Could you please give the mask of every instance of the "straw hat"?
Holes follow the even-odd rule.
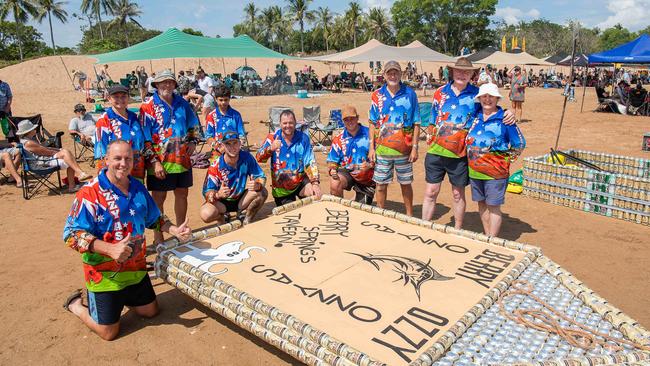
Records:
[[[178,84],[172,71],[168,69],[166,69],[156,75],[156,76],[152,82],[152,85],[157,88],[157,83],[168,80],[173,80],[175,83],[177,87],[179,85]]]
[[[465,70],[474,71],[478,70],[480,68],[473,66],[473,65],[470,60],[469,60],[465,57],[459,57],[454,65],[450,65],[449,68],[461,70]]]
[[[16,135],[21,136],[28,133],[32,131],[38,127],[39,126],[34,124],[29,120],[23,120],[18,123],[18,128],[16,132],[15,133]]]
[[[479,98],[483,95],[489,95],[494,96],[500,98],[502,98],[497,85],[493,83],[487,83],[480,86],[479,91],[475,98],[475,102],[479,102]]]

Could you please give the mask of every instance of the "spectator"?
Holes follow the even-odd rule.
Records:
[[[82,103],[74,105],[74,110],[75,116],[70,120],[68,128],[70,134],[78,136],[80,142],[81,142],[87,146],[93,146],[95,142],[96,126],[96,122],[92,115],[86,112],[86,108]]]
[[[145,101],[148,92],[147,83],[147,82],[149,78],[143,66],[138,66],[140,67],[136,67],[137,79],[137,83],[140,96],[141,97],[141,101]]]
[[[16,187],[21,188],[22,186],[22,180],[20,175],[18,173],[16,168],[20,166],[21,156],[15,142],[10,143],[8,142],[0,141],[0,169],[3,167],[7,169],[11,176],[14,180],[16,184]]]
[[[87,79],[87,75],[83,72],[80,70],[71,69],[72,76],[73,82],[74,85],[74,81],[77,80],[78,86],[75,87],[76,90],[81,90],[81,91],[85,90],[85,83]]]
[[[10,87],[8,83],[0,79],[0,119],[5,117],[12,116],[11,110],[11,106],[13,101],[13,95]]]

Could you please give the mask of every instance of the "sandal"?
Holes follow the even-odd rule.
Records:
[[[63,308],[67,311],[72,312],[70,309],[70,304],[76,300],[77,298],[81,299],[83,306],[83,290],[81,289],[77,289],[69,295],[65,301],[63,305]]]

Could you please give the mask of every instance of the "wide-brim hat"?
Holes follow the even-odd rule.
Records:
[[[484,84],[479,87],[479,91],[475,98],[475,102],[479,102],[479,97],[483,95],[491,95],[502,99],[502,95],[500,93],[497,85],[493,83],[487,83],[485,84]]]
[[[171,70],[167,69],[160,72],[159,72],[151,83],[155,88],[157,84],[157,83],[168,80],[173,80],[177,86],[178,84],[175,77],[173,72]]]
[[[35,124],[34,124],[29,120],[23,120],[19,122],[17,127],[18,127],[17,131],[15,133],[16,135],[21,136],[30,132],[34,130],[39,126]]]
[[[459,57],[454,65],[450,65],[447,67],[454,69],[462,70],[475,71],[479,69],[479,67],[475,67],[470,60],[465,57]]]

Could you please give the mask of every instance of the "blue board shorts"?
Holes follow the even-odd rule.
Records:
[[[472,195],[472,200],[476,202],[485,201],[488,206],[498,206],[505,203],[505,194],[508,183],[508,179],[503,179],[483,180],[470,178],[470,182]]]

